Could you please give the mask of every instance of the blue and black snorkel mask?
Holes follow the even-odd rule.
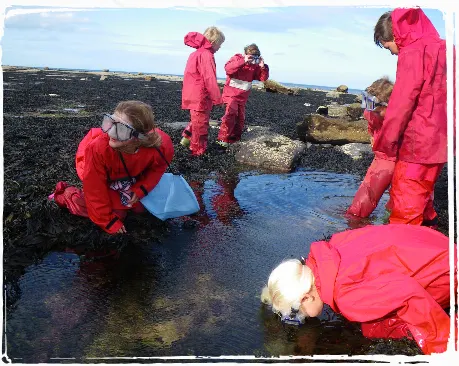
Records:
[[[291,310],[290,314],[287,316],[282,316],[279,314],[281,317],[281,320],[284,325],[290,325],[299,326],[303,324],[305,319],[305,316],[299,312],[299,309],[296,309],[292,307]]]

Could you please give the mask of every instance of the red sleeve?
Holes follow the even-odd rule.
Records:
[[[131,190],[136,194],[139,199],[143,198],[149,192],[157,185],[162,176],[168,168],[167,164],[157,151],[155,149],[156,155],[154,161],[151,165],[147,167],[142,176],[132,187]],[[171,162],[174,154],[174,150],[172,142],[169,136],[162,131],[158,131],[161,135],[162,140],[162,144],[160,150],[166,159],[170,163]]]
[[[365,109],[363,114],[368,123],[368,131],[371,136],[374,136],[376,131],[381,129],[383,119],[379,117],[376,113],[369,111]]]
[[[419,94],[423,85],[423,56],[420,50],[412,50],[399,55],[397,67],[396,79],[385,116],[382,128],[374,143],[374,150],[379,152],[389,160],[396,160],[398,153],[400,139],[403,134],[416,106]]]
[[[245,65],[245,58],[240,56],[241,55],[236,55],[232,57],[231,57],[229,61],[225,64],[225,70],[228,75],[231,75],[236,73],[239,69]]]
[[[262,69],[262,67],[258,67],[255,74],[254,79],[254,80],[258,80],[263,82],[269,79],[269,68],[267,64],[266,63]]]
[[[112,209],[108,190],[107,177],[103,162],[103,157],[97,151],[96,144],[89,144],[85,151],[85,166],[83,178],[83,188],[88,214],[91,220],[105,231],[111,234],[115,233],[123,226],[123,222],[114,214]]]
[[[377,337],[390,337],[394,332],[400,336],[404,331],[403,323],[405,323],[412,336],[422,350],[424,354],[439,353],[446,351],[450,330],[450,321],[448,315],[424,288],[413,278],[400,274],[391,273],[374,279],[358,283],[339,291],[336,295],[336,302],[343,315],[349,320],[368,323],[383,321],[385,326],[378,326]],[[397,320],[392,327],[385,327],[390,323],[384,319],[389,317]],[[388,332],[383,332],[384,328]]]
[[[210,52],[202,52],[200,61],[199,66],[199,70],[204,82],[205,87],[214,106],[222,103],[221,94],[220,89],[217,82],[216,73],[216,67],[214,58],[212,53]]]
[[[86,135],[81,141],[78,146],[75,159],[76,167],[77,174],[81,181],[82,179],[83,181],[84,167],[85,151],[87,146],[96,138],[103,133],[102,128],[91,128],[89,132]]]

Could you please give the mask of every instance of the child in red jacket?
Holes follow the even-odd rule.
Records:
[[[392,178],[395,164],[392,160],[381,159],[376,152],[373,161],[367,171],[366,175],[355,196],[352,203],[346,213],[364,218],[369,216],[377,206],[381,197],[385,191],[390,185]],[[362,99],[362,107],[365,108],[364,112],[364,116],[368,123],[368,130],[371,137],[371,143],[373,147],[374,138],[380,133],[388,103],[393,87],[393,83],[386,78],[381,78],[372,83],[363,94]]]
[[[446,64],[446,46],[431,22],[420,8],[398,8],[382,15],[375,26],[374,39],[376,44],[389,50],[393,54],[398,56],[396,80],[381,130],[374,142],[374,151],[382,158],[396,162],[390,193],[391,208],[390,223],[402,223],[416,225],[431,225],[438,219],[431,200],[435,184],[447,159]]]
[[[123,221],[129,209],[138,212],[143,211],[143,207],[139,200],[148,194],[157,184],[168,167],[165,159],[170,162],[173,156],[173,145],[169,136],[155,126],[152,107],[140,101],[125,101],[118,104],[113,114],[105,114],[103,119],[101,128],[92,128],[80,143],[76,155],[76,171],[83,184],[83,192],[75,187],[69,187],[63,182],[58,183],[54,195],[54,199],[59,206],[66,207],[73,213],[82,216],[88,216],[96,224],[109,234],[126,233]]]
[[[449,238],[440,233],[427,227],[391,224],[388,225],[371,226],[334,234],[329,241],[320,241],[311,243],[309,257],[305,260],[290,259],[283,262],[271,272],[267,285],[262,292],[261,300],[272,306],[272,310],[280,315],[284,323],[301,324],[305,317],[317,317],[321,312],[325,303],[351,321],[362,323],[363,336],[381,338],[398,338],[407,337],[415,340],[424,354],[445,352],[450,334],[450,318],[443,309],[450,306]],[[455,287],[457,290],[457,277],[456,275]]]
[[[190,109],[190,121],[188,125],[182,133],[182,139],[180,143],[184,146],[189,147],[193,156],[199,156],[204,154],[207,148],[208,132],[210,115],[213,105],[218,105],[222,103],[221,95],[216,76],[216,66],[214,57],[214,53],[218,51],[225,39],[224,35],[217,27],[210,27],[205,30],[204,35],[197,32],[190,32],[185,36],[184,41],[185,45],[198,49],[189,56],[184,73],[182,96],[182,109]]]
[[[269,66],[265,64],[257,44],[250,44],[244,48],[245,55],[239,54],[234,55],[225,65],[225,70],[227,74],[226,82],[223,91],[223,101],[226,105],[226,109],[225,114],[222,118],[222,122],[219,133],[217,142],[221,147],[226,148],[232,143],[239,141],[241,137],[245,119],[245,106],[250,95],[253,80],[266,81],[269,77]]]

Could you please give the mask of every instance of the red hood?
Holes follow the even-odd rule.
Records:
[[[213,53],[215,52],[212,46],[212,45],[201,33],[197,32],[189,32],[184,38],[184,44],[190,47],[198,49],[200,48],[204,48],[208,49]]]
[[[420,8],[398,8],[393,10],[391,14],[394,38],[395,42],[399,48],[401,48],[409,45],[421,38],[437,39],[440,40],[439,34],[431,22],[425,14]]]
[[[305,264],[312,270],[315,278],[315,284],[320,295],[322,301],[327,304],[337,313],[337,307],[334,300],[334,292],[335,282],[340,263],[340,256],[336,249],[326,241],[319,241],[311,243],[310,252]]]

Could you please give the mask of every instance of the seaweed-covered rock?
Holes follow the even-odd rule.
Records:
[[[353,120],[357,120],[361,117],[363,116],[363,111],[360,103],[354,103],[347,106],[346,107],[346,112],[349,117]]]
[[[343,105],[336,104],[332,104],[327,106],[328,108],[328,115],[329,117],[346,118],[348,114],[347,113],[347,106]]]
[[[286,87],[278,82],[273,80],[268,80],[264,82],[264,89],[268,92],[283,94],[291,95],[298,94],[298,90],[295,90],[291,88]]]
[[[297,130],[298,136],[302,141],[316,143],[326,143],[336,145],[342,145],[352,143],[370,143],[370,137],[368,133],[368,126],[366,121],[352,121],[336,118],[329,118],[316,114],[306,115],[303,122],[297,123]]]

